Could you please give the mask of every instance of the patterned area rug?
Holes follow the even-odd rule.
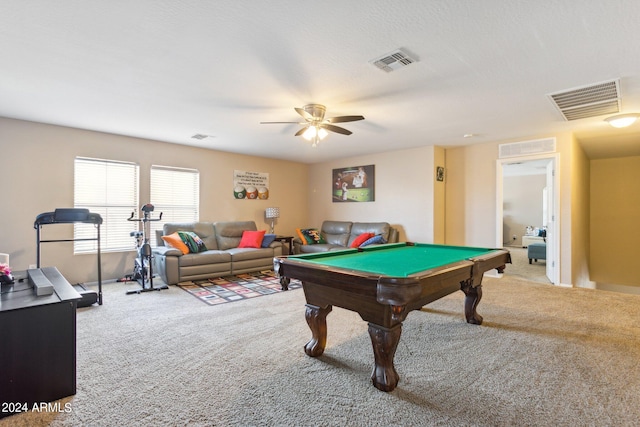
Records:
[[[180,283],[177,286],[209,305],[216,305],[234,301],[242,300],[280,292],[282,291],[278,276],[272,271],[262,271],[258,273],[228,276],[199,281],[191,281]],[[302,284],[297,280],[291,280],[289,286],[289,290],[300,288]]]

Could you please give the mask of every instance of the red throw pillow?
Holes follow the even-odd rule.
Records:
[[[260,248],[264,237],[266,230],[256,231],[250,231],[246,230],[248,231],[243,231],[242,237],[240,243],[238,247],[241,248]]]
[[[363,233],[354,239],[350,246],[352,248],[357,248],[363,243],[370,238],[375,236],[375,234],[373,233]]]

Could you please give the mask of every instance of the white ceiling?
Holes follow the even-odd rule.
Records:
[[[67,126],[222,150],[313,163],[342,157],[429,145],[456,146],[493,141],[516,141],[573,130],[591,158],[640,154],[640,122],[625,130],[614,130],[602,121],[605,116],[566,122],[549,99],[548,94],[620,78],[623,112],[640,112],[640,0],[545,0],[535,1],[495,0],[327,0],[319,2],[296,0],[109,0],[0,0],[0,116]],[[328,116],[362,114],[366,120],[343,124],[353,135],[332,134],[316,148],[295,135],[298,125],[260,125],[261,121],[298,121],[294,108],[310,103],[326,104]],[[369,62],[400,47],[417,57],[418,62],[387,74]],[[212,135],[202,141],[190,138],[195,134]]]

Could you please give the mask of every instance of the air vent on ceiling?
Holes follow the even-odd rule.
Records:
[[[556,151],[556,138],[543,139],[503,144],[499,144],[499,158],[504,158],[521,156],[544,153],[552,153]]]
[[[191,138],[199,140],[203,140],[210,137],[210,135],[202,134],[196,134],[191,137]]]
[[[619,91],[619,80],[616,80],[604,82],[583,87],[556,93],[548,95],[552,101],[567,121],[599,116],[607,114],[617,113],[621,110]]]
[[[390,72],[402,67],[406,66],[418,61],[416,58],[410,56],[407,52],[402,49],[398,49],[394,51],[384,55],[381,57],[374,59],[369,62],[380,69],[386,72]]]

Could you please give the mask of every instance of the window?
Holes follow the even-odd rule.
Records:
[[[127,251],[135,248],[135,242],[130,233],[138,229],[138,223],[127,221],[131,214],[139,209],[138,201],[139,185],[139,167],[135,163],[76,157],[75,162],[74,193],[74,207],[79,208],[87,208],[92,212],[100,214],[103,220],[100,230],[101,234],[101,251]],[[91,224],[75,223],[74,228],[74,239],[95,238],[96,234],[95,226]],[[79,241],[75,240],[74,245],[74,253],[88,253],[97,251],[97,241]]]
[[[162,223],[173,222],[191,222],[199,220],[199,171],[194,169],[187,169],[153,165],[151,169],[150,180],[151,202],[155,208],[154,212],[156,219],[162,212],[162,221],[151,222],[151,245],[158,245],[155,240],[156,230],[162,230]]]

